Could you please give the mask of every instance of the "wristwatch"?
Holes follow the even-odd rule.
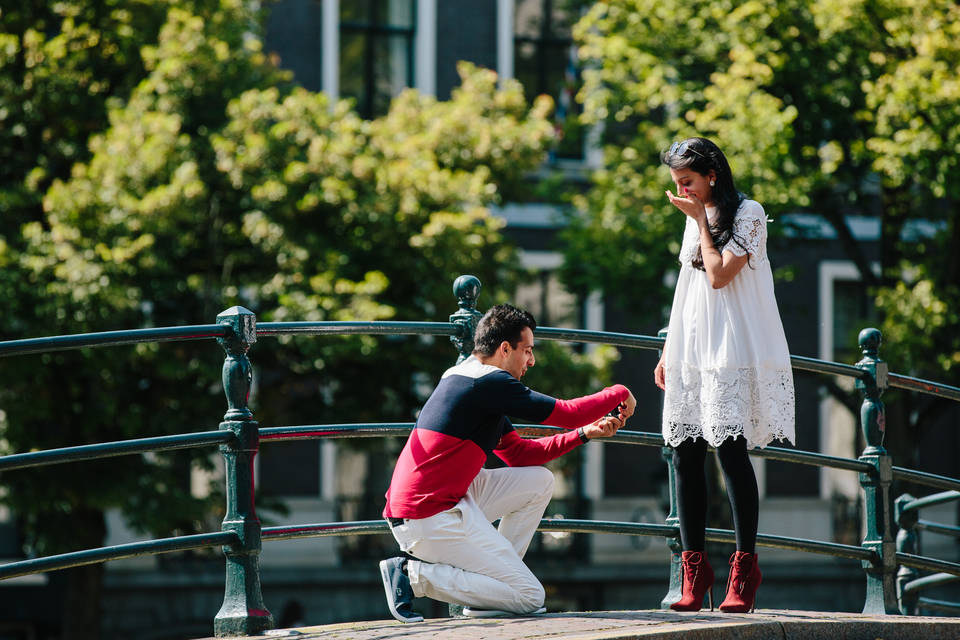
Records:
[[[582,443],[587,443],[589,439],[586,435],[583,427],[579,427],[577,430],[578,435]]]

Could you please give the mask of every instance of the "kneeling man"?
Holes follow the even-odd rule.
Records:
[[[544,588],[522,560],[553,491],[553,474],[541,465],[568,452],[592,438],[612,435],[634,411],[636,402],[628,388],[617,384],[588,396],[565,401],[530,390],[519,380],[536,361],[533,354],[535,321],[530,313],[507,304],[490,308],[477,325],[473,355],[445,372],[423,409],[399,457],[386,496],[385,517],[401,549],[416,559],[397,557],[381,561],[380,568],[389,608],[394,618],[404,623],[424,620],[412,610],[413,597],[425,597],[465,606],[464,615],[477,617],[507,613],[520,614],[543,612]],[[563,427],[572,431],[531,440],[520,438],[507,415],[534,423]],[[496,469],[482,468],[491,451],[509,466]],[[490,524],[499,518],[498,529]],[[616,417],[607,414],[618,409]]]

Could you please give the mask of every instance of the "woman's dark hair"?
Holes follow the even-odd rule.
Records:
[[[532,332],[536,327],[536,322],[533,316],[528,312],[508,304],[501,304],[490,308],[483,316],[479,322],[474,333],[474,348],[473,352],[485,356],[489,356],[494,354],[503,341],[507,341],[515,349],[521,338],[523,329],[528,326]]]
[[[693,137],[675,144],[661,154],[661,161],[671,169],[683,169],[688,168],[704,176],[713,170],[716,176],[716,183],[712,188],[713,201],[717,208],[717,216],[710,225],[711,235],[715,246],[719,248],[725,246],[731,239],[742,248],[746,249],[744,242],[733,234],[733,225],[736,213],[746,196],[736,189],[728,162],[724,154],[716,144],[705,138]],[[701,248],[698,243],[696,254],[692,261],[692,266],[700,270],[704,270]]]

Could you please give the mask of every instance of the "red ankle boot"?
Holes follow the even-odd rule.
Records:
[[[745,613],[754,609],[756,592],[762,580],[762,575],[758,565],[758,555],[737,551],[730,557],[730,571],[728,577],[726,597],[719,607],[722,612],[733,613]]]
[[[681,599],[670,605],[671,609],[677,611],[699,611],[702,606],[704,593],[708,594],[708,600],[711,612],[713,610],[712,587],[714,579],[714,573],[708,561],[704,552],[694,551],[683,551],[681,555],[682,579],[682,594]]]

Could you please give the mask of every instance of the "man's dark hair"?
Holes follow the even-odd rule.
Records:
[[[476,328],[474,335],[474,353],[485,356],[493,355],[502,342],[507,341],[514,349],[518,345],[524,327],[529,327],[532,332],[536,327],[536,322],[533,316],[528,312],[508,304],[501,304],[492,307],[483,315]]]

